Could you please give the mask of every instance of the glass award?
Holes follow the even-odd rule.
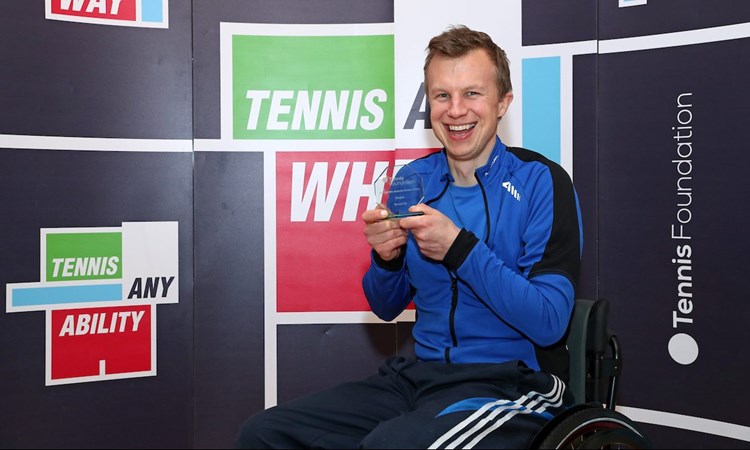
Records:
[[[397,219],[414,216],[423,215],[423,212],[410,212],[409,208],[422,202],[424,198],[424,186],[422,177],[408,165],[404,164],[388,166],[374,181],[375,198],[379,205],[387,209],[389,213],[385,220],[392,219]]]

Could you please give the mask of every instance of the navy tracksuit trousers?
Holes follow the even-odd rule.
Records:
[[[571,396],[557,377],[533,370],[518,362],[498,364],[451,364],[439,362],[420,362],[395,356],[384,362],[378,374],[361,381],[347,383],[268,409],[249,418],[241,427],[235,441],[235,448],[447,448],[527,448],[538,430],[554,415],[571,405]]]

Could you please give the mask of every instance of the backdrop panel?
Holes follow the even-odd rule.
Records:
[[[359,380],[374,375],[386,357],[399,354],[397,328],[395,324],[323,324],[299,326],[295,325],[283,325],[279,327],[279,404],[309,393],[332,387],[344,382]]]
[[[196,283],[197,295],[196,324],[196,447],[228,448],[243,419],[280,399],[284,401],[317,389],[314,379],[332,383],[347,380],[373,367],[380,354],[377,350],[363,365],[370,340],[396,345],[397,325],[368,325],[366,336],[357,333],[363,325],[336,324],[341,319],[326,317],[331,305],[337,310],[351,303],[346,292],[337,293],[337,269],[323,265],[319,258],[331,257],[319,251],[327,246],[309,234],[323,229],[323,237],[341,238],[332,227],[326,234],[327,221],[320,224],[289,221],[289,214],[277,213],[290,205],[275,198],[276,188],[287,189],[303,179],[292,181],[293,163],[303,161],[310,167],[320,161],[304,149],[341,150],[342,161],[366,160],[359,144],[337,144],[341,138],[318,136],[307,142],[295,134],[268,145],[269,132],[260,127],[255,132],[223,132],[233,123],[231,100],[222,95],[240,73],[249,80],[242,89],[258,89],[262,82],[272,91],[282,89],[303,90],[314,75],[302,71],[283,80],[279,76],[255,77],[253,67],[275,70],[296,65],[297,58],[275,65],[261,55],[273,58],[260,43],[277,25],[277,32],[299,42],[292,50],[315,40],[293,37],[305,31],[304,25],[327,24],[386,24],[394,22],[392,1],[363,1],[347,2],[319,0],[309,2],[224,0],[194,2],[196,183]],[[361,353],[341,352],[341,345],[351,345],[355,336],[367,339]],[[345,78],[348,71],[329,71],[317,80]],[[244,48],[236,53],[222,45],[222,39],[232,39]],[[337,363],[328,370],[310,355],[321,355]],[[331,330],[324,339],[310,340],[322,327]],[[310,261],[309,269],[290,269],[296,262]],[[278,217],[286,217],[287,228],[273,226]],[[339,218],[333,221],[347,228],[357,224]],[[296,292],[283,291],[285,286],[306,285]],[[278,248],[286,248],[289,258],[275,256]],[[276,288],[281,288],[283,298],[277,308]],[[216,318],[223,318],[226,328],[216,329]],[[289,283],[277,281],[276,273],[283,273]],[[343,82],[327,89],[346,89]],[[234,263],[215,267],[225,258]],[[312,318],[294,319],[312,311]],[[356,276],[348,276],[349,283],[357,283]],[[313,378],[311,372],[328,372]],[[282,155],[291,156],[286,166]],[[277,169],[282,181],[277,186]],[[366,262],[367,250],[360,255]],[[279,139],[270,132],[270,140]]]
[[[5,313],[0,315],[0,378],[0,396],[3,400],[0,416],[0,448],[99,448],[118,447],[163,448],[192,446],[193,409],[192,288],[192,156],[188,153],[81,152],[18,149],[0,149],[0,203],[5,219],[0,222],[0,233],[3,237],[3,250],[0,254],[1,283],[38,281],[40,276],[40,228],[107,227],[119,226],[125,222],[176,221],[179,226],[179,304],[156,305],[156,376],[71,384],[45,387],[45,313],[41,311]],[[5,305],[6,292],[4,288],[0,295]]]
[[[598,2],[598,11],[600,27],[598,39],[603,40],[655,35],[659,34],[710,28],[727,25],[747,23],[750,18],[750,3],[742,1],[733,0],[719,3],[711,3],[700,0],[653,0],[649,2],[645,0],[609,0]],[[622,7],[629,3],[635,6]]]
[[[229,448],[241,422],[252,413],[262,409],[264,404],[263,377],[263,228],[262,153],[196,152],[195,157],[195,375],[195,447],[200,448]]]
[[[294,0],[202,0],[193,2],[194,23],[193,28],[195,99],[195,123],[194,138],[199,139],[220,139],[220,79],[219,24],[223,22],[281,24],[389,23],[393,21],[393,0],[353,0],[349,1],[331,0],[312,0],[301,2]]]
[[[743,373],[747,372],[749,358],[742,342],[747,335],[744,323],[750,309],[744,298],[744,257],[748,249],[744,227],[750,215],[743,205],[750,190],[742,181],[748,157],[738,139],[749,113],[745,84],[750,67],[737,58],[750,50],[750,38],[728,41],[600,55],[599,138],[600,196],[600,295],[612,300],[612,321],[628,352],[621,404],[738,424],[746,423]],[[707,408],[721,391],[721,408]]]
[[[582,219],[584,244],[581,262],[581,270],[575,294],[580,298],[598,298],[598,201],[597,117],[597,69],[598,55],[591,55],[578,55],[573,58],[573,83],[572,87],[573,105],[572,131],[573,135],[573,180],[579,197]]]
[[[141,22],[116,22],[114,2],[50,0],[0,1],[0,180],[1,234],[0,281],[6,309],[0,316],[1,448],[227,448],[244,418],[273,404],[372,373],[389,354],[413,355],[413,309],[387,324],[370,314],[358,283],[369,261],[358,215],[375,201],[370,184],[381,166],[397,159],[407,160],[441,147],[433,135],[422,87],[424,51],[430,37],[459,22],[488,32],[509,53],[515,100],[498,128],[506,143],[540,151],[568,169],[579,192],[584,224],[583,268],[576,294],[610,299],[612,325],[623,343],[625,362],[618,407],[642,425],[658,448],[745,448],[750,439],[742,380],[750,360],[743,345],[748,308],[743,292],[744,223],[748,221],[743,125],[750,113],[745,85],[750,67],[742,58],[750,49],[750,3],[689,0],[502,0],[408,2],[388,0],[122,0],[123,8],[139,8]],[[149,314],[149,369],[112,380],[111,361],[103,358],[88,375],[61,383],[51,375],[50,341],[91,331],[114,332],[118,327],[62,320],[57,309],[17,303],[23,289],[45,287],[46,268],[66,270],[64,257],[53,263],[49,230],[88,231],[119,237],[150,224],[179,232],[142,242],[156,248],[173,243],[180,299],[166,299],[167,277],[151,276],[128,287],[137,302],[154,294],[138,314]],[[45,5],[95,17],[99,22],[45,19]],[[325,115],[305,114],[318,90]],[[158,13],[161,23],[143,24],[144,7]],[[163,258],[140,258],[137,269],[146,270]],[[89,364],[93,350],[74,354]],[[81,265],[100,256],[78,254]],[[126,355],[130,346],[109,345]]]
[[[45,1],[35,1],[0,1],[0,60],[4,61],[0,70],[0,96],[3,100],[3,109],[0,115],[0,134],[153,139],[190,139],[192,135],[191,55],[191,1],[169,1],[169,29],[156,29],[45,20]]]
[[[115,5],[110,2],[65,2],[51,1],[9,1],[0,3],[0,98],[0,205],[2,209],[0,267],[4,313],[0,315],[0,395],[2,399],[0,448],[99,448],[112,447],[157,448],[189,447],[193,445],[193,238],[192,153],[191,2],[158,0],[149,4],[168,8],[160,10],[169,27],[148,28],[112,21]],[[77,22],[45,19],[45,6],[78,9]],[[121,286],[117,299],[84,296],[102,286]],[[165,267],[175,271],[138,274],[131,285],[124,282],[130,274]],[[104,257],[116,273],[95,272]],[[98,15],[99,23],[86,22],[85,14]],[[43,292],[42,296],[22,297],[24,292]],[[103,246],[101,235],[113,240]]]
[[[551,44],[557,44],[565,42],[587,41],[597,39],[597,0],[581,0],[574,2],[563,0],[548,0],[544,1],[532,0],[522,0],[522,42],[524,46]]]

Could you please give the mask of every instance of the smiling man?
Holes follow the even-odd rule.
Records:
[[[559,377],[542,371],[538,350],[555,344],[563,338],[571,315],[582,246],[582,236],[577,196],[569,176],[559,165],[528,149],[506,147],[497,134],[497,124],[514,100],[506,54],[487,34],[458,25],[431,39],[423,71],[433,130],[445,148],[408,164],[424,180],[425,202],[409,209],[422,215],[388,220],[388,210],[381,207],[363,212],[364,234],[372,249],[370,266],[363,280],[363,289],[373,312],[386,322],[394,319],[413,301],[417,319],[413,328],[416,358],[393,357],[385,361],[378,374],[362,381],[343,385],[274,408],[249,420],[241,431],[237,446],[259,447],[378,448],[526,448],[539,429],[573,400]]]

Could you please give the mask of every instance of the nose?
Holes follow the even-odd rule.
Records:
[[[455,96],[451,98],[450,105],[448,113],[450,117],[460,117],[466,114],[467,110],[466,106],[462,97],[460,96]]]

